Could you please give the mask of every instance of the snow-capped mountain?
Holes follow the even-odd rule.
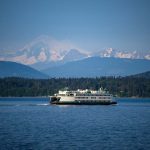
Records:
[[[111,48],[110,48],[103,50],[96,53],[95,54],[101,57],[109,57],[122,58],[137,59],[146,59],[150,60],[150,50],[149,52],[145,52],[133,51],[132,52],[128,51],[124,51]]]
[[[68,41],[65,40],[61,41],[56,40],[48,36],[40,36],[32,41],[32,42],[26,45],[22,48],[18,50],[4,51],[0,53],[0,60],[5,61],[11,61],[21,63],[27,65],[29,65],[39,70],[42,70],[51,67],[66,63],[67,62],[80,60],[89,57],[97,56],[102,57],[112,57],[119,58],[140,59],[146,59],[150,60],[150,51],[145,52],[133,51],[126,51],[110,48],[96,52],[90,52],[83,50],[82,50],[74,45]]]
[[[31,65],[42,62],[49,62],[66,61],[75,60],[85,58],[88,56],[88,53],[80,50],[75,48],[72,44],[67,41],[58,41],[54,39],[47,36],[40,36],[30,43],[25,46],[21,49],[17,51],[11,51],[14,53],[9,54],[1,53],[0,56],[0,60],[11,61],[22,63],[27,65]],[[70,59],[69,57],[70,55]]]

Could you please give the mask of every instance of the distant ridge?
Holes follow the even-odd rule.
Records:
[[[92,77],[111,76],[127,76],[137,74],[143,72],[149,71],[150,69],[150,60],[138,59],[112,58],[106,58],[94,57],[90,57],[85,59],[77,61],[69,62],[60,66],[53,67],[43,70],[43,72],[47,74],[51,77]]]
[[[150,71],[146,71],[148,72],[144,72],[139,74],[132,75],[132,77],[134,77],[145,78],[150,79]]]
[[[49,77],[43,73],[41,73],[41,72],[34,69],[28,66],[14,62],[6,61],[0,61],[0,76],[1,78],[6,77],[20,77],[29,78],[44,79]]]

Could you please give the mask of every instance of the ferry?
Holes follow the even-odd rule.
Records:
[[[50,96],[50,102],[51,104],[66,105],[106,105],[117,104],[117,103],[114,99],[112,94],[110,94],[106,91],[101,88],[98,91],[86,89],[87,90],[82,90],[78,89],[77,91],[61,90],[56,94],[55,94],[52,96]]]

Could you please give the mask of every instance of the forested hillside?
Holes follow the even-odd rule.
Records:
[[[33,79],[17,78],[11,77],[13,78],[1,78],[0,81],[0,96],[46,96],[51,95],[58,92],[58,90],[68,87],[70,90],[83,89],[91,89],[96,90],[100,88],[101,87],[105,88],[111,93],[115,96],[122,97],[133,97],[131,96],[140,97],[150,97],[150,79],[146,78],[132,77],[111,77],[91,78],[65,78],[37,79]]]

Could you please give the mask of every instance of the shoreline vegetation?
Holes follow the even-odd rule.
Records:
[[[25,78],[15,77],[0,78],[0,97],[40,97],[46,98],[49,95],[53,95],[53,94],[58,92],[58,90],[61,90],[67,87],[71,90],[84,89],[90,89],[97,90],[101,87],[102,87],[108,91],[112,94],[117,98],[133,98],[131,99],[138,98],[150,98],[150,80],[149,78],[137,77],[127,76],[129,77],[107,77],[87,78],[60,78],[40,79],[29,79]]]

